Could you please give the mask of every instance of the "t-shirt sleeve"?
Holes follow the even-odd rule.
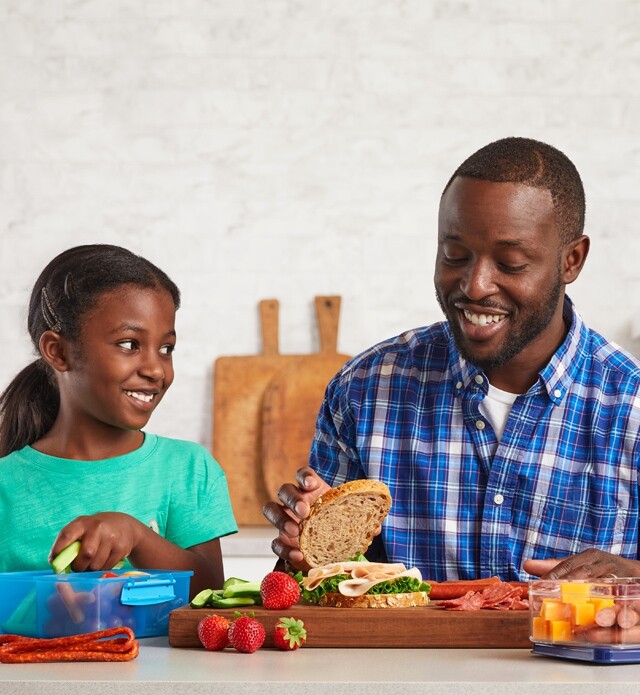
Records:
[[[233,513],[225,473],[205,448],[194,444],[184,450],[180,455],[185,457],[182,473],[172,483],[171,496],[166,525],[166,535],[167,539],[184,548],[237,532],[238,528]]]

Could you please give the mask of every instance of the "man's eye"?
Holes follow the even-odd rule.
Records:
[[[520,272],[524,270],[528,267],[528,264],[518,265],[501,264],[502,269],[506,272],[511,273],[515,273]]]
[[[444,258],[445,262],[451,264],[457,264],[465,262],[467,259],[464,257],[456,257],[446,256],[445,254]]]
[[[175,349],[175,345],[173,345],[169,344],[169,345],[162,346],[160,349],[160,353],[167,356],[172,354],[173,353]]]
[[[134,350],[137,346],[137,345],[136,341],[132,340],[123,340],[118,343],[119,346],[126,350]]]

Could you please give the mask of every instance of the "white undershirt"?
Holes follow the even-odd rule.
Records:
[[[479,407],[481,413],[491,424],[495,432],[498,441],[501,440],[511,408],[519,394],[510,393],[499,389],[489,384],[488,387],[488,392],[484,399],[480,402]]]

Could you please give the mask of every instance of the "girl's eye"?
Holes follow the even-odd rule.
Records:
[[[132,340],[123,340],[118,343],[119,346],[126,350],[134,350],[137,346],[137,345],[136,341]]]
[[[163,355],[167,356],[171,355],[174,351],[175,349],[175,345],[169,344],[165,345],[160,348],[160,353]]]

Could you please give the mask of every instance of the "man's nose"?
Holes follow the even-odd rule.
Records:
[[[496,288],[494,272],[492,265],[487,261],[477,260],[467,266],[463,275],[460,281],[460,288],[469,299],[474,300],[479,300],[495,292]]]

